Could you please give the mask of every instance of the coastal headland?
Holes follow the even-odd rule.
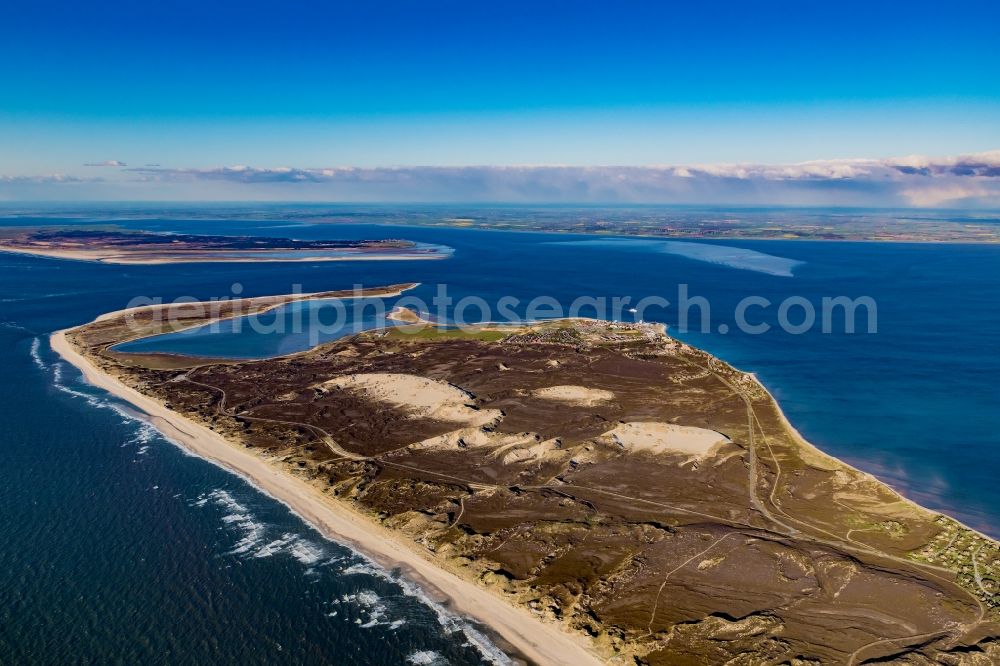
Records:
[[[272,308],[295,299],[348,297],[348,291],[230,301],[211,310],[166,304],[110,313],[86,325],[52,334],[52,347],[94,384],[137,406],[168,437],[250,479],[335,539],[346,541],[388,567],[397,567],[453,608],[490,626],[503,646],[527,661],[543,664],[618,663],[679,664],[753,663],[816,664],[987,664],[1000,662],[1000,548],[995,541],[900,496],[882,482],[815,449],[790,426],[774,399],[753,376],[666,335],[662,326],[573,319],[522,325],[454,329],[431,326],[412,313],[395,313],[396,328],[366,332],[283,357],[241,362],[112,351],[121,342]],[[394,285],[365,295],[396,294],[410,285]]]

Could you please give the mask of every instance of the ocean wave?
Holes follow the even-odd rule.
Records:
[[[95,292],[91,291],[74,291],[72,292],[61,292],[46,294],[27,296],[29,297],[7,298],[0,299],[0,302],[5,303],[10,303],[31,301],[33,302],[41,300],[86,294],[91,294]],[[0,266],[0,269],[8,268],[5,266]],[[19,267],[17,270],[25,270]]]
[[[355,623],[361,628],[371,628],[383,624],[390,624],[384,621],[384,617],[388,613],[388,609],[379,595],[373,591],[368,589],[350,594],[346,594],[331,603],[336,604],[352,604],[358,608],[367,615],[367,621],[363,622],[361,618],[356,618]]]
[[[158,430],[149,423],[144,421],[140,420],[139,425],[136,431],[126,444],[139,445],[141,454],[141,449],[148,449],[150,444],[157,438],[161,436]]]
[[[33,362],[41,371],[47,371],[48,367],[40,356],[41,339],[37,336],[32,340],[29,352]]]
[[[406,662],[415,666],[439,666],[447,663],[438,652],[427,650],[420,650],[412,653],[406,657]]]
[[[332,602],[333,605],[350,604],[367,616],[364,620],[360,618],[355,619],[355,624],[361,628],[369,629],[382,625],[392,632],[406,624],[406,619],[387,619],[386,617],[390,612],[389,605],[373,590],[365,589],[351,594],[345,594]],[[333,618],[339,614],[336,610],[327,615]]]
[[[85,392],[68,385],[64,380],[64,365],[61,361],[50,365],[53,381],[53,386],[59,391],[83,400],[91,407],[109,410],[121,417],[122,424],[134,425],[136,428],[131,437],[122,443],[121,447],[138,446],[138,454],[143,455],[150,450],[150,445],[155,439],[164,437],[159,431],[138,414],[107,398]]]
[[[227,490],[217,489],[204,496],[200,496],[194,505],[203,507],[210,501],[221,508],[226,512],[220,519],[224,524],[233,526],[242,536],[234,543],[232,549],[226,552],[227,555],[241,555],[250,553],[264,544],[267,527],[264,523],[256,520],[248,508],[237,501]]]
[[[356,555],[363,560],[343,569],[340,574],[351,575],[366,575],[375,576],[394,583],[400,588],[404,595],[416,599],[433,611],[439,624],[446,634],[463,633],[468,645],[477,650],[486,662],[499,666],[511,666],[514,662],[503,652],[484,634],[463,617],[449,611],[433,599],[419,586],[399,576],[378,567],[362,555]]]
[[[274,539],[269,533],[269,526],[255,517],[249,508],[235,499],[231,493],[223,489],[217,489],[199,496],[191,505],[202,508],[211,502],[222,509],[224,513],[220,520],[227,526],[231,526],[242,535],[226,554],[243,556],[253,559],[261,559],[283,554],[288,555],[309,568],[306,572],[313,571],[311,567],[321,562],[332,564],[340,560],[328,556],[327,551],[318,544],[298,534],[287,532]]]
[[[127,410],[121,405],[105,397],[84,392],[69,385],[64,381],[64,362],[55,362],[51,366],[53,385],[59,391],[74,397],[84,400],[89,406],[113,411],[122,418],[122,423],[137,424],[141,427],[148,424],[138,415]]]
[[[295,537],[295,535],[286,534],[281,538],[270,542],[264,545],[252,554],[254,558],[266,558],[284,552],[285,550]]]
[[[311,566],[322,561],[326,554],[322,548],[297,534],[285,533],[280,538],[270,541],[252,553],[253,558],[264,558],[279,554],[287,554],[308,567],[307,572],[315,573]]]
[[[110,401],[84,392],[71,387],[64,382],[64,365],[61,361],[52,365],[53,384],[57,390],[72,396],[80,398],[86,401],[90,406],[111,409],[116,409]]]
[[[323,558],[325,554],[322,548],[307,540],[297,537],[291,544],[288,549],[289,554],[301,563],[305,565],[310,565],[318,563]]]
[[[0,329],[16,331],[22,332],[31,335],[35,335],[35,332],[15,322],[7,320],[0,320]],[[0,300],[0,302],[5,302],[7,301]]]

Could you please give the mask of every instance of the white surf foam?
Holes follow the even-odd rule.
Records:
[[[120,445],[122,448],[136,446],[136,455],[141,456],[147,455],[151,449],[151,444],[158,438],[168,439],[139,414],[122,405],[105,398],[87,393],[67,385],[64,380],[62,362],[57,362],[52,364],[53,385],[62,392],[85,401],[89,406],[110,410],[120,416],[123,424],[134,425],[136,429],[131,436]]]
[[[133,446],[138,446],[138,455],[145,455],[150,449],[150,444],[158,438],[168,439],[137,413],[133,412],[124,406],[104,397],[84,392],[67,384],[64,379],[64,365],[61,361],[51,364],[53,385],[57,390],[85,401],[89,406],[112,411],[121,417],[123,424],[135,425],[136,429],[130,438],[121,444],[122,447]]]
[[[512,666],[514,662],[504,653],[485,635],[464,618],[448,610],[427,595],[422,588],[404,578],[386,571],[378,567],[362,555],[357,555],[364,560],[343,569],[341,573],[347,575],[358,574],[376,576],[392,582],[400,587],[404,595],[418,600],[433,611],[445,634],[462,633],[470,646],[478,651],[486,662],[499,666]]]
[[[41,341],[39,337],[35,337],[32,341],[30,348],[30,355],[35,365],[42,371],[46,371],[48,367],[42,359],[40,353],[40,345]]]
[[[393,626],[391,625],[402,626],[396,623],[405,621],[388,621],[384,619],[389,611],[386,605],[378,594],[372,590],[366,589],[353,593],[343,595],[332,604],[350,604],[356,607],[366,617],[366,621],[361,618],[355,619],[355,624],[362,628],[369,629],[380,625]]]
[[[287,532],[274,539],[268,535],[269,526],[257,518],[248,507],[236,500],[231,493],[223,489],[218,489],[198,496],[192,506],[203,507],[211,502],[226,511],[220,519],[225,525],[231,526],[242,535],[227,554],[243,556],[255,559],[262,559],[284,554],[288,555],[307,567],[306,572],[316,573],[312,566],[326,559],[324,563],[331,564],[337,562],[337,558],[327,558],[327,553],[321,546],[298,534]]]
[[[242,536],[236,541],[231,550],[225,554],[231,555],[240,555],[249,553],[263,544],[266,531],[266,525],[255,518],[248,508],[236,501],[228,491],[218,488],[207,495],[208,499],[227,512],[220,518],[224,524],[233,526]]]
[[[296,537],[288,548],[288,552],[301,563],[305,565],[310,565],[318,563],[324,557],[324,552],[321,547],[311,542],[300,537]]]
[[[139,425],[137,430],[133,436],[129,441],[134,444],[140,445],[144,448],[148,448],[148,445],[161,435],[152,425],[142,420],[138,420]]]
[[[412,653],[406,657],[407,663],[417,666],[437,666],[447,663],[438,652],[427,650],[420,650]]]
[[[279,553],[283,552],[290,542],[295,538],[294,535],[285,534],[282,538],[269,542],[254,552],[253,557],[258,559],[267,558]]]

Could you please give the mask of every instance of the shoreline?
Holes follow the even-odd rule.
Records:
[[[961,518],[956,517],[945,511],[928,507],[909,497],[903,492],[878,476],[827,452],[817,446],[807,439],[801,433],[790,421],[780,404],[771,391],[759,378],[754,372],[749,372],[753,379],[765,392],[774,405],[784,427],[797,441],[799,445],[821,455],[831,459],[842,465],[883,485],[899,498],[899,500],[920,510],[929,512],[956,522],[985,540],[996,543],[1000,543],[1000,539],[971,526]]]
[[[604,661],[586,645],[583,638],[537,618],[477,585],[458,576],[432,561],[391,531],[344,505],[321,494],[317,489],[233,444],[217,433],[167,408],[159,402],[142,394],[102,371],[74,349],[67,339],[65,329],[49,334],[51,349],[82,373],[87,382],[128,403],[148,417],[150,423],[165,436],[193,453],[242,477],[266,494],[283,503],[325,536],[359,551],[387,570],[398,569],[433,599],[448,609],[482,623],[500,638],[505,652],[537,664],[599,664]],[[112,312],[101,317],[117,316],[121,312]]]
[[[339,290],[291,294],[280,296],[256,296],[227,299],[215,301],[215,305],[225,304],[233,302],[244,302],[251,308],[259,301],[265,303],[260,310],[252,312],[239,311],[223,315],[219,315],[194,323],[173,329],[170,334],[215,323],[264,313],[293,303],[321,300],[351,300],[359,298],[393,298],[422,285],[419,281],[389,286],[397,288],[382,287],[364,288],[357,290]],[[177,305],[173,303],[156,303],[132,307],[101,314],[90,323],[107,321],[117,317],[133,315],[145,311],[173,307]],[[151,336],[143,333],[140,337],[115,343],[121,344]],[[206,301],[200,301],[189,305],[204,305]]]
[[[1000,245],[1000,239],[981,240],[969,239],[929,239],[875,238],[812,238],[773,236],[716,236],[684,234],[675,236],[649,233],[606,233],[595,231],[563,230],[482,226],[451,224],[421,224],[390,222],[367,221],[359,224],[417,229],[446,229],[550,235],[573,235],[600,238],[634,238],[668,240],[719,242],[769,241],[790,242],[851,243],[894,244],[993,246]],[[313,224],[339,224],[327,222],[317,222]]]
[[[265,254],[259,257],[213,257],[209,255],[188,258],[180,257],[152,258],[148,259],[130,258],[126,256],[74,250],[48,250],[7,247],[0,245],[0,252],[42,258],[77,261],[114,265],[162,265],[196,263],[292,263],[348,261],[402,261],[447,259],[451,255],[443,253],[433,254],[392,254],[373,252],[368,256],[359,251],[356,256],[347,256],[327,257],[323,256],[290,258],[286,257],[270,257]]]

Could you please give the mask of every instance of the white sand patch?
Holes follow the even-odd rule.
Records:
[[[504,465],[533,462],[553,458],[565,453],[561,449],[561,445],[557,437],[539,442],[527,443],[517,442],[502,447],[492,454],[499,457]]]
[[[500,433],[474,426],[459,429],[412,444],[408,447],[413,450],[493,447],[498,449],[518,445],[533,445],[537,443],[536,433],[520,433],[516,434]]]
[[[372,400],[404,410],[411,418],[423,418],[460,423],[478,427],[496,423],[502,416],[500,410],[478,409],[471,404],[475,396],[449,383],[409,374],[395,373],[346,374],[318,385],[323,390],[339,389],[359,392]]]
[[[568,456],[567,452],[563,450],[557,438],[542,441],[536,432],[504,433],[481,427],[466,427],[420,441],[410,445],[408,449],[413,450],[493,448],[489,455],[505,465],[540,461],[562,456]]]
[[[559,385],[538,389],[533,392],[534,397],[549,400],[588,406],[592,406],[610,401],[614,398],[614,392],[574,385]]]
[[[631,422],[620,424],[607,433],[617,444],[630,451],[644,451],[654,453],[680,453],[702,457],[714,452],[717,447],[732,440],[716,431],[696,427],[684,426],[661,422]]]

